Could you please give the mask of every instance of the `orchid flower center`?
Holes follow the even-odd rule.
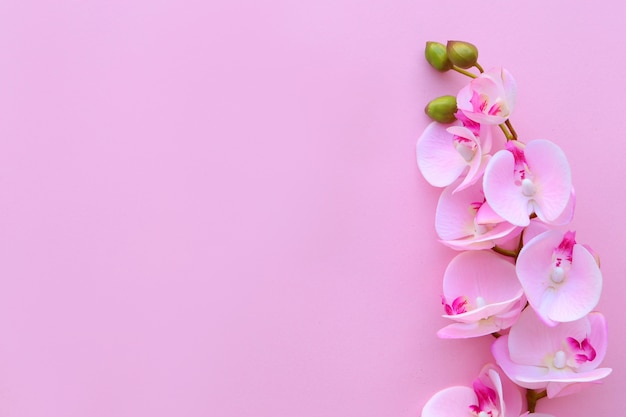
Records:
[[[596,357],[596,352],[594,348],[587,337],[580,341],[572,337],[568,337],[565,341],[562,349],[555,352],[551,359],[550,366],[558,370],[568,368],[574,371],[583,363],[593,361]]]
[[[566,366],[567,362],[566,353],[562,350],[558,350],[555,354],[552,362],[554,367],[558,369],[562,369]]]
[[[463,296],[456,297],[451,304],[448,304],[445,298],[442,295],[442,303],[444,306],[445,311],[447,315],[452,315],[461,314],[467,312],[469,305],[469,301],[467,297]]]
[[[508,114],[508,109],[505,101],[498,97],[494,99],[492,104],[489,103],[489,96],[485,94],[479,94],[475,91],[473,91],[472,97],[470,100],[474,112],[479,113],[490,115],[504,115]]]
[[[524,196],[530,198],[536,195],[537,189],[532,179],[532,175],[528,167],[523,150],[511,141],[506,143],[506,149],[512,153],[514,158],[514,182],[517,186],[521,187],[521,191]]]
[[[475,236],[480,236],[488,232],[494,228],[496,224],[483,223],[479,223],[477,220],[478,213],[479,211],[486,201],[486,198],[481,201],[472,202],[469,207],[470,212],[474,218],[474,232]]]
[[[476,299],[475,304],[476,302],[476,307],[479,308],[483,307],[487,304],[485,300],[482,296],[477,296]]]
[[[490,230],[490,227],[484,224],[479,224],[475,222],[475,234],[478,235],[482,235],[486,233]]]
[[[553,282],[557,284],[561,283],[564,280],[565,276],[565,271],[563,267],[559,266],[555,267],[554,267],[551,273],[550,277],[552,281]]]
[[[479,417],[497,417],[501,414],[498,405],[498,398],[494,389],[484,384],[480,379],[476,379],[473,384],[474,391],[479,404],[471,405],[469,407],[473,415]]]
[[[458,136],[455,136],[454,140],[454,144],[455,148],[459,154],[463,157],[466,162],[470,162],[474,157],[476,153],[477,146],[475,142],[469,139]]]
[[[564,281],[571,266],[573,257],[573,248],[576,243],[575,238],[575,232],[567,231],[558,247],[554,249],[553,256],[553,264],[550,276],[551,281],[555,284],[560,284]]]
[[[522,193],[523,195],[527,197],[531,197],[535,195],[536,191],[536,187],[535,186],[531,180],[527,178],[525,178],[521,181]]]

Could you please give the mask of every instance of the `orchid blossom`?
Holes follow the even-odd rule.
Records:
[[[485,199],[480,181],[460,191],[454,192],[457,187],[456,183],[446,188],[441,195],[438,203],[435,220],[435,228],[442,243],[456,250],[476,250],[492,248],[502,240],[509,239],[519,234],[522,229],[505,221],[493,211]]]
[[[612,370],[608,368],[597,368],[605,356],[607,344],[607,329],[604,317],[601,313],[594,312],[583,318],[573,322],[559,324],[553,327],[548,326],[540,320],[532,309],[525,309],[516,323],[510,330],[509,334],[496,339],[492,346],[492,353],[498,364],[512,381],[521,386],[530,389],[547,389],[548,398],[566,395],[577,391],[582,386],[579,384],[598,381],[610,374]]]
[[[446,313],[444,317],[457,322],[440,329],[437,335],[442,338],[465,338],[483,336],[510,327],[516,321],[526,302],[522,288],[517,279],[514,265],[507,260],[492,252],[481,251],[461,252],[450,263],[444,274],[442,302]]]
[[[490,152],[492,144],[492,130],[490,126],[479,128],[474,122],[463,127],[458,120],[454,125],[444,125],[434,122],[427,127],[417,142],[417,159],[418,165],[425,179],[432,185],[438,187],[447,187],[464,174],[464,179],[456,186],[455,191],[462,190],[480,179],[491,157]]]
[[[549,224],[563,224],[568,222],[573,214],[573,191],[569,164],[562,150],[552,142],[545,140],[534,140],[524,147],[517,141],[508,141],[505,149],[496,153],[486,168],[483,180],[485,196],[490,205],[497,214],[509,222],[519,226],[527,226],[530,221],[530,215],[535,213],[540,220]],[[564,217],[564,213],[568,213],[569,219]]]
[[[602,288],[602,275],[594,254],[581,244],[576,243],[574,231],[563,233],[555,230],[543,233],[530,240],[521,251],[517,260],[516,269],[520,282],[528,298],[530,304],[545,323],[549,325],[555,325],[559,322],[575,321],[585,316],[595,308],[599,300]]]
[[[522,401],[519,390],[507,378],[501,378],[497,368],[489,363],[482,370],[478,378],[473,381],[472,388],[465,386],[453,386],[440,391],[430,398],[423,408],[421,417],[517,417],[521,411]]]
[[[517,89],[515,81],[511,74],[506,70],[502,68],[494,68],[481,74],[476,78],[471,81],[469,85],[460,90],[457,96],[457,107],[461,111],[470,119],[480,124],[497,125],[504,123],[510,116],[513,110],[516,99]]]

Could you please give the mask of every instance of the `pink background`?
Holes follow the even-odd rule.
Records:
[[[625,183],[624,56],[623,2],[520,1],[430,2],[398,0],[238,1],[165,0],[63,1],[0,1],[0,415],[17,417],[184,416],[248,417],[416,417],[429,396],[445,386],[469,383],[489,357],[489,338],[464,342],[438,340],[434,332],[444,324],[439,298],[442,272],[454,252],[436,243],[433,224],[437,193],[418,174],[414,153],[415,141],[428,122],[421,109],[435,95],[454,94],[466,81],[461,75],[434,73],[422,58],[426,40],[466,39],[479,45],[483,66],[505,65],[519,81],[519,102],[512,120],[524,140],[542,137],[556,141],[570,157],[578,198],[575,226],[579,241],[591,244],[601,255],[606,287],[599,308],[608,318],[612,337],[605,365],[615,369],[603,386],[594,386],[578,396],[540,402],[539,409],[563,417],[618,415],[623,409],[624,360]]]

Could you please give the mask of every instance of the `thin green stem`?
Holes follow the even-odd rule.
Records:
[[[452,66],[451,70],[452,69],[458,72],[471,78],[476,78],[478,77],[474,74],[461,68],[456,66]]]
[[[527,404],[528,410],[530,413],[534,413],[535,411],[537,401],[547,396],[547,391],[545,390],[539,392],[537,391],[528,389],[526,395]]]
[[[509,130],[514,140],[517,140],[518,136],[509,119],[508,118],[505,122],[505,123]]]
[[[518,255],[518,253],[514,251],[508,250],[500,247],[496,245],[491,249],[495,252],[505,256],[511,257],[516,259]]]
[[[500,124],[499,126],[507,139],[507,141],[514,140],[514,139],[513,135],[509,132],[505,124]]]
[[[482,67],[477,61],[476,64],[474,66],[478,69],[480,73],[483,73],[484,71]]]

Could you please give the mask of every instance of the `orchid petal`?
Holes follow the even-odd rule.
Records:
[[[456,256],[450,263],[444,274],[443,286],[444,294],[448,299],[462,295],[467,297],[473,302],[477,297],[481,297],[486,305],[511,300],[515,300],[522,296],[521,287],[517,278],[514,265],[503,258],[494,253],[481,251],[473,251],[471,252],[464,252]]]
[[[427,182],[436,187],[444,187],[449,185],[457,179],[467,167],[467,162],[465,160],[453,146],[454,136],[445,129],[448,126],[433,122],[427,126],[417,143],[417,160],[419,168]]]
[[[495,212],[507,221],[518,226],[527,226],[530,220],[529,216],[532,212],[532,206],[529,201],[528,197],[524,196],[514,184],[515,180],[514,173],[514,169],[515,163],[513,155],[508,150],[502,150],[495,154],[486,168],[483,179],[483,185],[485,196],[491,207]]]
[[[438,392],[429,399],[422,410],[421,417],[461,417],[465,416],[470,417],[472,416],[469,405],[477,403],[477,398],[473,389],[468,387],[460,386],[454,386],[442,390]]]
[[[536,213],[540,219],[548,222],[557,220],[564,211],[570,200],[572,187],[571,176],[571,171],[566,157],[562,150],[552,142],[545,140],[536,140],[529,143],[524,150],[524,153],[530,169],[535,177],[535,182],[540,183],[536,196],[534,197],[538,204],[538,209]]]
[[[547,385],[547,381],[536,381],[529,383],[522,383],[516,378],[520,375],[534,375],[541,377],[547,373],[547,369],[539,366],[523,365],[517,363],[511,360],[508,350],[508,343],[509,335],[504,335],[495,340],[491,348],[492,353],[497,363],[511,380],[522,387],[530,389],[544,389]]]

